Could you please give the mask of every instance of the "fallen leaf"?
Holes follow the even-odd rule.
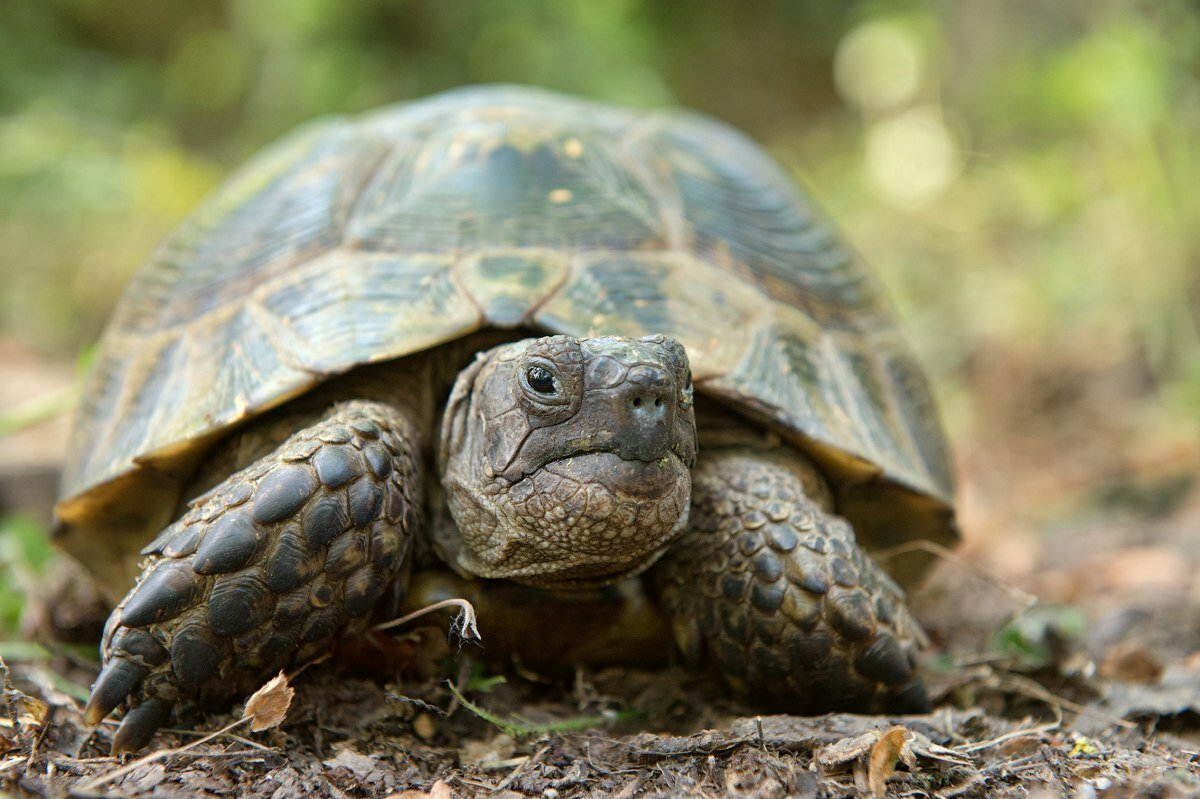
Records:
[[[1165,668],[1158,656],[1136,641],[1130,640],[1115,645],[1107,652],[1098,668],[1099,674],[1103,677],[1130,683],[1141,683],[1150,684],[1158,682],[1163,675]]]
[[[243,717],[251,719],[251,731],[258,732],[273,728],[279,725],[285,718],[295,692],[290,686],[284,672],[280,671],[278,675],[261,687],[247,700]]]
[[[909,732],[905,727],[897,725],[892,727],[880,736],[870,751],[868,770],[868,784],[871,796],[875,799],[882,799],[885,793],[885,785],[888,778],[893,774],[897,762],[902,759],[908,764],[912,763],[914,757],[908,747]]]

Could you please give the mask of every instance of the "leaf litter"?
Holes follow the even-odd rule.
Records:
[[[271,680],[238,716],[215,714],[188,720],[193,730],[160,731],[145,756],[123,762],[107,755],[115,722],[91,730],[82,724],[80,700],[97,669],[39,634],[43,648],[8,662],[0,724],[0,790],[12,796],[238,796],[250,799],[331,798],[676,796],[803,797],[1072,797],[1104,799],[1200,797],[1200,492],[1196,486],[1147,512],[1114,511],[1111,498],[1080,499],[1081,488],[1104,481],[1080,462],[1066,482],[1049,463],[1054,452],[1071,452],[1070,436],[1096,437],[1096,424],[1070,425],[1076,415],[1065,411],[1049,445],[1043,429],[1006,422],[1003,431],[1010,453],[1033,452],[1023,461],[995,459],[995,432],[958,444],[964,479],[964,548],[943,561],[913,604],[935,645],[924,662],[935,711],[911,716],[832,714],[814,717],[755,714],[758,709],[732,702],[712,679],[671,668],[652,672],[624,669],[579,672],[574,680],[547,678],[517,666],[500,681],[477,647],[447,647],[444,626],[373,633],[372,640],[389,664],[368,674],[341,655],[283,680]],[[996,498],[1040,496],[1047,507],[1075,507],[1049,521]],[[463,639],[475,638],[473,609],[460,606],[457,627]],[[1102,469],[1121,474],[1120,449],[1110,446]]]

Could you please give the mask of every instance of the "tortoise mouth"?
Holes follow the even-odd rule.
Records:
[[[654,563],[685,523],[690,505],[691,480],[688,465],[672,451],[653,461],[625,459],[613,451],[578,453],[548,462],[533,473],[495,495],[490,525],[459,524],[463,547],[456,556],[460,569],[481,577],[512,579],[528,585],[559,588],[578,588],[602,585],[639,573]]]
[[[605,450],[574,454],[548,462],[542,466],[541,470],[581,485],[600,485],[615,495],[649,501],[668,495],[675,491],[681,478],[687,479],[687,466],[679,455],[669,450],[659,457],[651,460],[624,458],[617,452]]]

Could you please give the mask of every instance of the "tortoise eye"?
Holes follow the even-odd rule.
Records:
[[[535,392],[545,395],[551,395],[555,393],[556,389],[556,382],[553,375],[546,369],[540,366],[530,366],[526,372],[526,379],[528,384]]]

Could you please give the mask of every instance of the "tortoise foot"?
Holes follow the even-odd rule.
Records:
[[[420,490],[412,431],[396,410],[380,403],[354,402],[335,407],[325,420],[294,435],[271,454],[240,471],[192,503],[190,510],[142,551],[147,556],[142,576],[109,618],[102,646],[104,664],[85,710],[85,720],[93,726],[126,701],[130,707],[113,742],[113,752],[139,750],[179,709],[226,704],[253,691],[280,669],[306,662],[328,651],[338,637],[362,630],[373,607],[407,567],[416,531]]]
[[[802,713],[834,711],[915,712],[927,709],[928,701],[916,668],[916,650],[925,637],[908,611],[902,591],[859,547],[849,524],[829,511],[828,492],[820,475],[798,456],[786,450],[724,450],[702,458],[694,473],[690,529],[670,551],[657,572],[663,603],[670,614],[677,642],[689,662],[711,661],[735,690],[772,707]]]

